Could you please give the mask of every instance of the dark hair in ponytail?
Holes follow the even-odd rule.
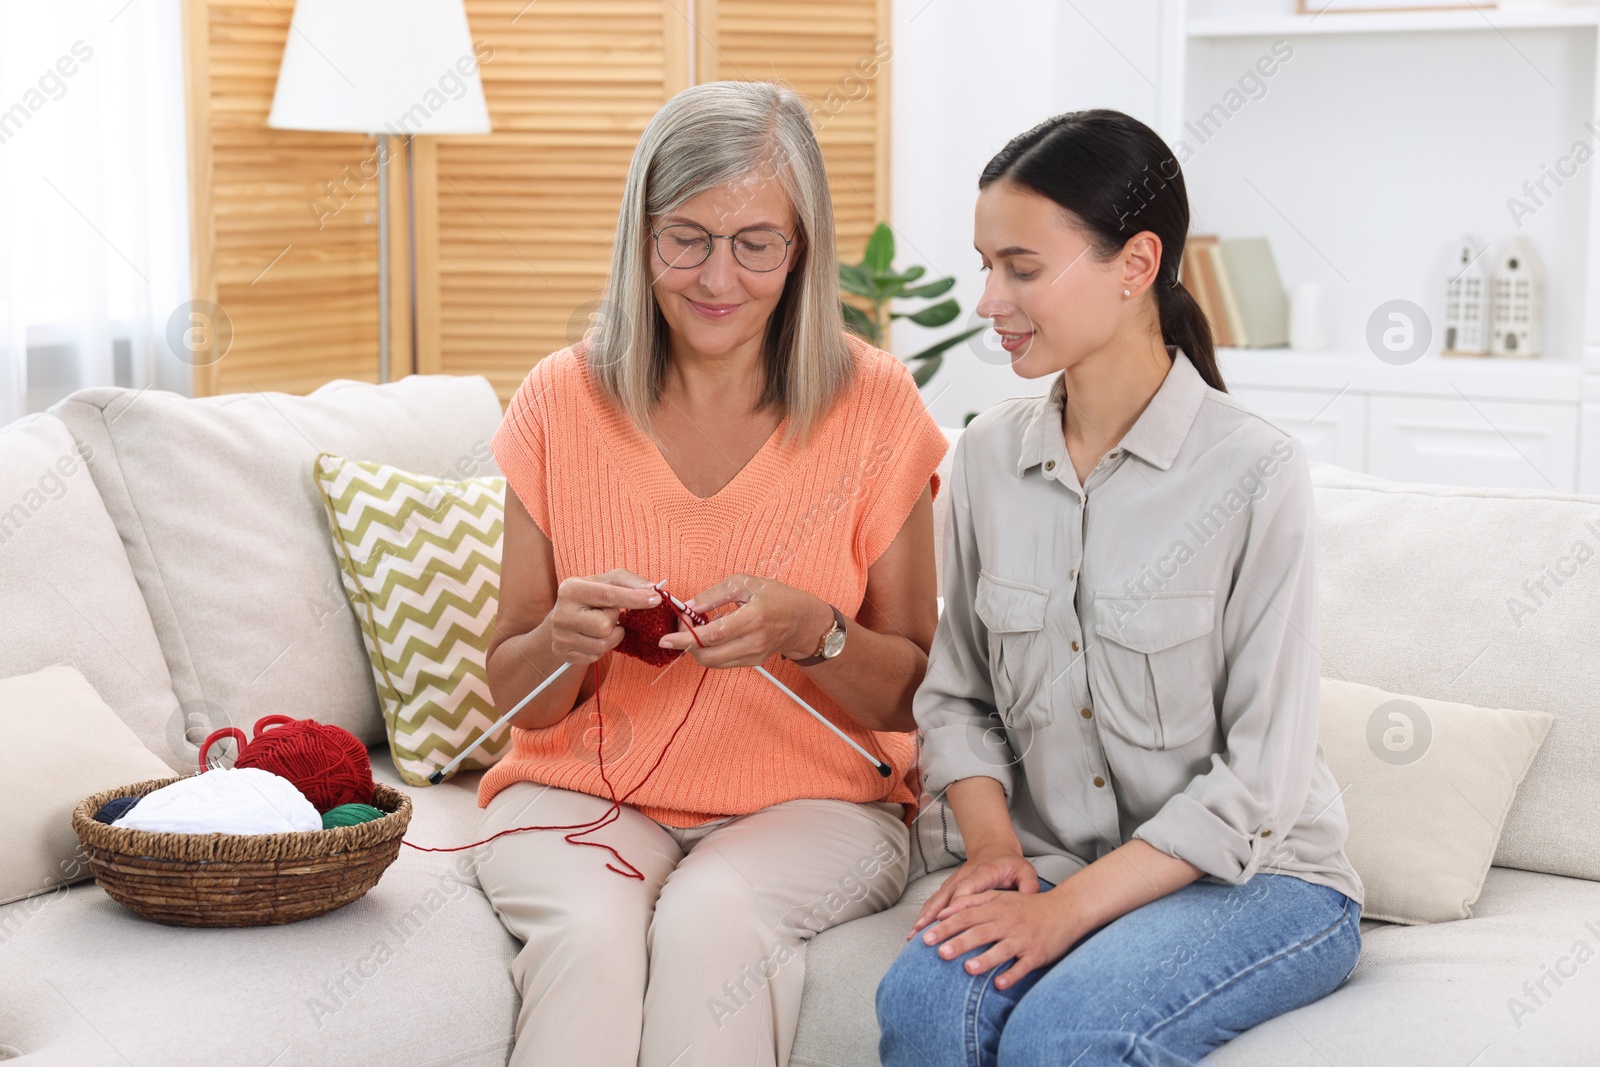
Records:
[[[1132,235],[1149,229],[1161,239],[1162,257],[1154,286],[1163,344],[1180,346],[1207,384],[1220,391],[1227,391],[1216,363],[1214,342],[1209,323],[1194,297],[1177,280],[1190,220],[1185,184],[1181,169],[1171,150],[1151,128],[1121,111],[1093,108],[1055,116],[1011,140],[985,167],[978,182],[981,190],[1002,179],[1045,197],[1070,212],[1084,226],[1096,254],[1106,260],[1118,254]]]

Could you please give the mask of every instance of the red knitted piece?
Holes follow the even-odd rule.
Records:
[[[665,666],[679,655],[678,651],[659,647],[659,640],[664,636],[677,631],[679,616],[674,606],[665,598],[658,606],[647,609],[624,609],[619,614],[618,622],[625,630],[625,636],[615,650],[653,666]]]
[[[605,738],[605,719],[600,700],[600,687],[598,681],[594,699],[600,728],[597,749],[600,773],[612,801],[611,807],[598,818],[582,824],[520,826],[505,829],[487,839],[456,847],[427,848],[402,839],[402,844],[419,851],[434,852],[457,851],[488,843],[505,834],[534,830],[568,830],[563,839],[572,844],[600,848],[609,852],[623,867],[607,863],[607,870],[642,882],[645,876],[610,845],[579,839],[606,827],[620,818],[620,806],[649,780],[687,721],[709,670],[704,668],[688,707],[652,765],[639,781],[619,799],[606,771],[604,754]],[[662,596],[662,602],[652,609],[625,609],[619,612],[618,622],[625,630],[624,638],[615,650],[654,666],[665,666],[686,652],[658,647],[660,638],[677,630],[678,619],[682,617],[694,626],[704,626],[709,620],[703,613],[678,608],[660,582],[655,586]],[[703,642],[690,630],[692,639],[703,648]]]

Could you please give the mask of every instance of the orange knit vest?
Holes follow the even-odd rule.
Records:
[[[781,445],[788,418],[738,474],[714,496],[700,499],[683,487],[652,440],[604,397],[588,375],[581,344],[538,362],[515,393],[490,447],[512,490],[552,543],[557,580],[625,567],[685,599],[736,573],[772,578],[817,596],[853,619],[864,599],[869,569],[895,539],[926,483],[939,492],[938,466],[949,443],[928,413],[907,367],[895,357],[851,338],[858,375],[802,448]],[[663,669],[611,652],[598,661],[606,775],[621,798],[637,785],[686,711],[702,673],[707,673],[689,717],[663,761],[629,802],[649,818],[681,828],[799,798],[901,802],[909,824],[918,800],[914,734],[866,730],[783,656],[771,656],[764,667],[863,746],[895,768],[888,779],[751,668],[705,669],[687,653]],[[593,695],[557,724],[536,731],[512,727],[512,748],[480,781],[480,808],[509,783],[526,779],[611,799],[597,760],[599,725]]]

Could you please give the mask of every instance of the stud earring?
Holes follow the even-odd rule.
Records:
[[[1132,291],[1125,289],[1123,293],[1124,297],[1130,297]]]

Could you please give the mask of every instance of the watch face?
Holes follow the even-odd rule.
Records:
[[[841,629],[830,633],[825,640],[822,655],[827,658],[834,658],[842,651],[846,637],[846,632]]]

